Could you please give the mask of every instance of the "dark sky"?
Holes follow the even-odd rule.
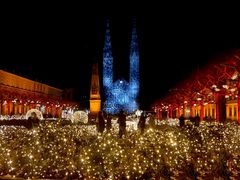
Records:
[[[65,13],[62,15],[53,12],[49,13],[44,12],[29,15],[28,13],[21,14],[7,15],[3,18],[1,30],[1,66],[0,68],[41,82],[61,88],[72,87],[79,89],[79,95],[89,95],[90,82],[91,76],[91,66],[93,62],[98,61],[101,68],[102,58],[102,51],[104,42],[105,24],[106,17],[110,18],[113,54],[115,62],[115,69],[117,69],[116,78],[123,77],[127,78],[130,39],[132,17],[136,18],[139,42],[140,58],[140,70],[141,82],[140,103],[147,105],[154,100],[163,96],[167,91],[170,88],[180,81],[185,79],[188,75],[199,67],[200,69],[214,56],[221,52],[229,50],[233,48],[238,48],[240,43],[239,38],[240,34],[235,15],[215,14],[199,14],[192,11],[191,14],[178,12],[176,15],[170,16],[171,12],[167,13],[156,13],[153,15],[99,15]]]

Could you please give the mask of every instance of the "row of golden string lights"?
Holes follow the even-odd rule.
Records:
[[[57,123],[45,123],[36,128],[29,130],[23,127],[14,127],[0,126],[0,176],[10,175],[15,177],[32,178],[62,178],[67,177],[71,179],[77,178],[94,179],[126,179],[160,177],[186,176],[190,177],[199,176],[218,176],[225,177],[237,174],[240,170],[240,129],[238,125],[231,123],[225,125],[204,123],[197,127],[191,125],[183,128],[165,123],[158,126],[154,129],[146,129],[144,134],[132,129],[127,129],[127,133],[125,137],[121,138],[118,137],[117,129],[114,129],[110,132],[105,132],[101,135],[96,132],[95,126],[83,125],[70,125],[62,126]]]

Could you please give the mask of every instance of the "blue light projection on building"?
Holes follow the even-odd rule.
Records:
[[[109,22],[107,22],[106,32],[105,41],[103,52],[103,87],[105,92],[109,91],[110,88],[113,82],[113,60],[111,47],[110,32],[109,26]]]
[[[139,55],[137,39],[136,26],[134,22],[133,26],[132,35],[130,50],[130,67],[129,76],[130,78],[128,83],[125,79],[120,79],[114,82],[113,81],[113,60],[111,48],[109,22],[107,22],[105,41],[103,52],[103,86],[105,94],[106,100],[104,104],[104,111],[114,114],[120,112],[118,111],[123,110],[130,113],[137,109],[138,109],[138,105],[136,101],[139,94]]]

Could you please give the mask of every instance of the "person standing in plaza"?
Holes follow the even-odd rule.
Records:
[[[153,113],[154,114],[150,114],[149,117],[149,127],[151,128],[155,128],[155,114]]]
[[[142,135],[144,132],[146,121],[146,119],[143,112],[140,117],[138,127],[140,128],[141,132]]]
[[[97,117],[97,128],[99,133],[103,133],[103,132],[105,128],[105,122],[103,116],[102,111],[99,111]]]
[[[107,132],[108,131],[110,131],[112,127],[111,120],[111,115],[110,114],[106,114],[107,125],[106,123]]]
[[[121,110],[118,118],[119,128],[119,136],[121,139],[124,134],[125,136],[126,130],[126,115],[125,115],[123,110]]]
[[[183,127],[185,124],[185,119],[183,115],[184,114],[182,114],[179,119],[179,123],[180,127]]]

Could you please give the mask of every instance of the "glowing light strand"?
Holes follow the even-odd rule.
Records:
[[[97,134],[95,126],[86,126],[70,125],[62,127],[60,124],[52,123],[41,124],[40,127],[29,130],[22,127],[12,127],[0,126],[0,176],[9,175],[27,178],[62,178],[66,177],[72,179],[80,178],[93,179],[146,179],[163,177],[167,179],[174,176],[176,177],[183,176],[193,179],[197,176],[200,177],[220,177],[227,179],[231,176],[239,177],[240,169],[240,136],[239,126],[233,123],[224,124],[218,124],[204,123],[197,127],[189,125],[182,129],[175,125],[170,125],[166,122],[156,127],[156,129],[147,129],[143,135],[136,131],[129,129],[126,135],[122,140],[118,138],[117,131],[105,132],[101,135]]]

